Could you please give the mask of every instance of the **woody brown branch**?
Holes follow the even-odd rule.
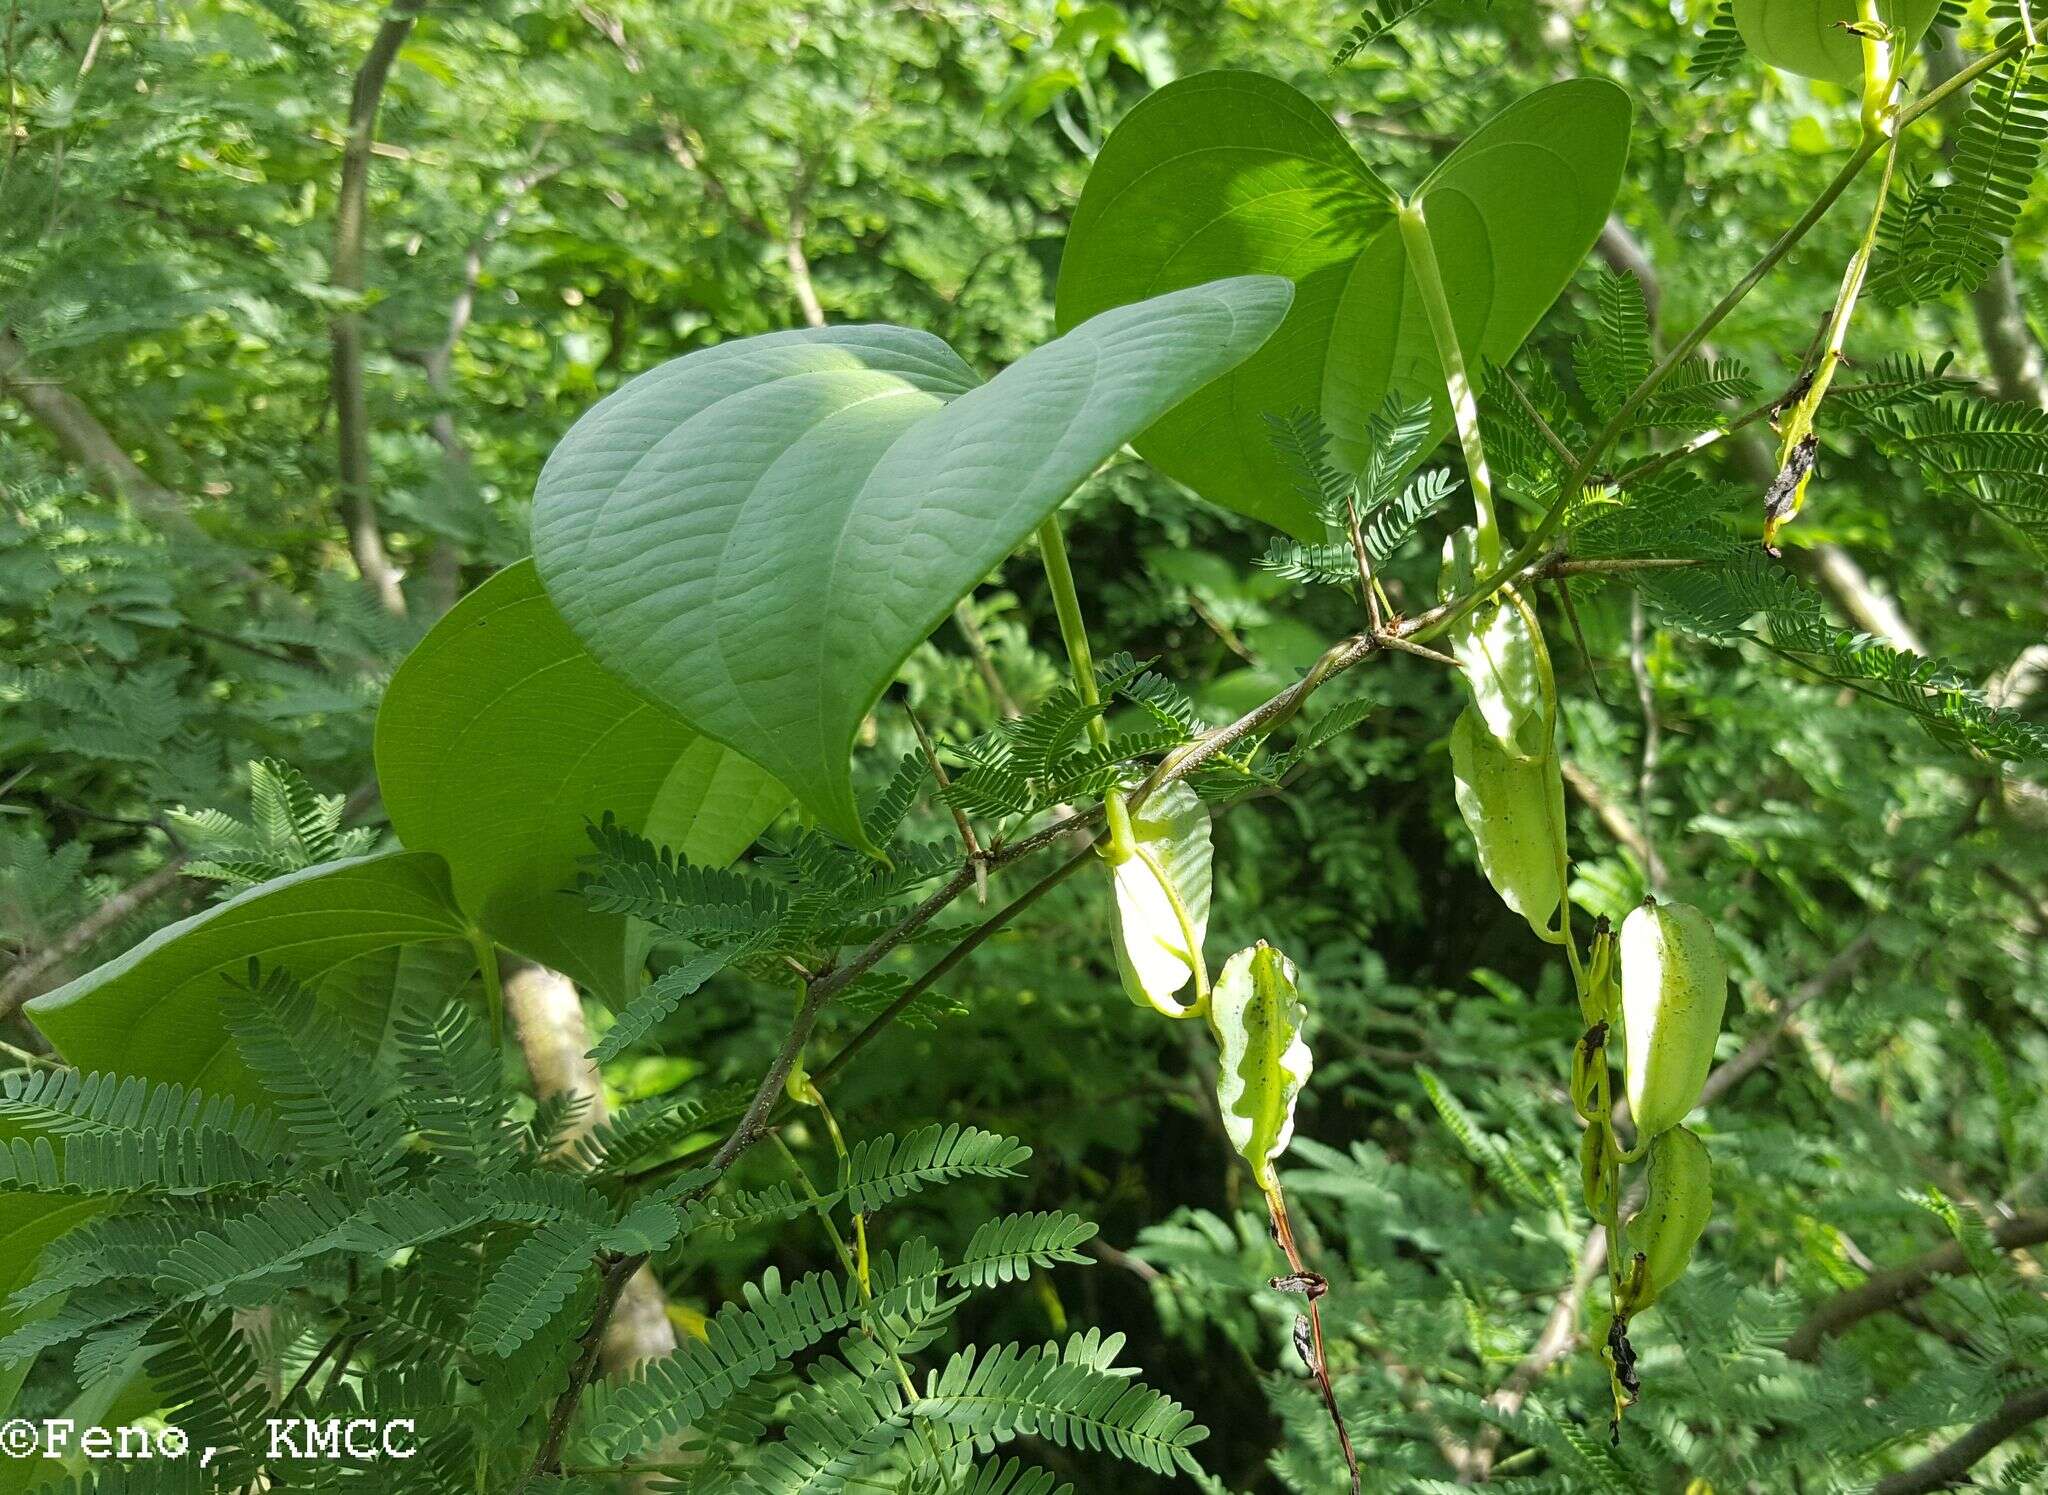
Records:
[[[365,249],[368,179],[378,113],[390,71],[423,6],[423,0],[393,0],[356,75],[351,97],[336,208],[330,284],[348,298],[330,322],[331,386],[337,420],[337,471],[351,550],[360,575],[387,611],[401,616],[406,609],[399,572],[386,550],[373,493],[363,360],[364,331],[362,314],[355,303],[365,288]]]

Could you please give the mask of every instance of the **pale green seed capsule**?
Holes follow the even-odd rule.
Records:
[[[1562,900],[1560,844],[1565,824],[1562,778],[1554,754],[1532,762],[1518,761],[1502,750],[1485,729],[1474,709],[1467,707],[1455,725],[1449,741],[1458,807],[1474,841],[1482,872],[1509,907],[1524,917],[1539,935],[1549,938],[1549,925]]]
[[[1188,1016],[1188,1007],[1175,997],[1201,970],[1201,943],[1206,932],[1212,889],[1210,818],[1208,811],[1191,789],[1178,782],[1152,795],[1132,821],[1136,853],[1110,868],[1116,908],[1111,933],[1123,988],[1133,1002],[1172,1017]]]
[[[1463,667],[1461,673],[1486,730],[1503,752],[1520,761],[1534,761],[1550,754],[1555,714],[1554,692],[1540,628],[1529,606],[1510,588],[1503,588],[1500,594],[1478,606],[1445,635],[1447,646]],[[1447,597],[1462,594],[1475,582],[1474,532],[1467,527],[1446,538],[1441,584]]]
[[[1647,1138],[1677,1126],[1697,1103],[1711,1066],[1725,1006],[1727,979],[1725,964],[1708,918],[1695,906],[1646,900],[1623,923],[1619,936],[1622,1000],[1627,1056],[1627,1091],[1636,1127]]]
[[[1312,1057],[1302,1033],[1307,1013],[1298,993],[1296,967],[1284,954],[1262,942],[1231,957],[1216,980],[1208,1018],[1219,1045],[1218,1102],[1223,1124],[1234,1148],[1249,1164],[1262,1190],[1276,1186],[1272,1162],[1286,1150],[1293,1132],[1295,1102],[1310,1076]]]
[[[1645,1256],[1643,1288],[1628,1305],[1631,1313],[1648,1307],[1683,1274],[1691,1253],[1712,1213],[1712,1167],[1706,1144],[1690,1130],[1680,1127],[1662,1133],[1650,1147],[1647,1192],[1643,1209],[1630,1218],[1626,1238],[1630,1250]]]

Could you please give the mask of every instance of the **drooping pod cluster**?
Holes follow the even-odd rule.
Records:
[[[1586,1208],[1617,1242],[1610,1266],[1612,1325],[1606,1352],[1614,1380],[1616,1416],[1638,1393],[1627,1321],[1654,1304],[1681,1274],[1712,1210],[1711,1166],[1704,1141],[1680,1124],[1698,1102],[1711,1066],[1725,1002],[1726,968],[1708,918],[1695,906],[1649,900],[1628,915],[1618,934],[1601,918],[1582,963],[1572,936],[1563,787],[1556,745],[1556,694],[1550,661],[1534,611],[1512,587],[1473,608],[1446,636],[1470,696],[1449,737],[1457,802],[1482,871],[1501,898],[1543,938],[1568,950],[1585,1025],[1571,1057],[1570,1094],[1583,1128],[1580,1159]],[[1463,530],[1446,543],[1441,590],[1446,598],[1469,595],[1475,584],[1476,531]],[[1625,1090],[1639,1140],[1625,1149],[1616,1130],[1616,1098],[1607,1045],[1617,1025],[1625,1038]],[[1624,1167],[1647,1155],[1643,1205],[1624,1220]]]
[[[1620,986],[1630,1112],[1649,1159],[1645,1204],[1627,1223],[1624,1238],[1629,1262],[1616,1309],[1623,1320],[1651,1306],[1682,1273],[1712,1209],[1711,1165],[1705,1141],[1680,1124],[1699,1102],[1712,1065],[1726,1001],[1727,970],[1710,921],[1698,907],[1649,899],[1629,914],[1619,935]]]

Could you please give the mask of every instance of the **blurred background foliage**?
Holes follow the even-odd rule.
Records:
[[[0,185],[0,847],[4,1010],[205,902],[191,813],[246,810],[251,762],[280,758],[377,827],[368,731],[383,680],[452,598],[524,552],[527,497],[548,448],[587,405],[641,369],[717,341],[812,322],[894,321],[939,333],[986,371],[1044,340],[1065,222],[1103,134],[1151,87],[1217,65],[1268,70],[1329,106],[1371,165],[1402,187],[1493,110],[1560,74],[1612,76],[1638,103],[1629,175],[1598,259],[1640,277],[1661,330],[1683,331],[1802,209],[1856,139],[1854,98],[1753,62],[1690,87],[1705,6],[1446,0],[1336,69],[1328,59],[1354,16],[1302,0],[967,4],[954,0],[492,0],[425,7],[393,56],[370,155],[359,290],[337,211],[355,79],[391,11],[321,0],[6,0],[0,11],[8,96]],[[1906,718],[1748,650],[1670,633],[1628,588],[1574,584],[1582,654],[1553,592],[1542,598],[1560,668],[1579,901],[1615,913],[1655,886],[1712,913],[1735,963],[1724,1084],[1705,1113],[1721,1187],[1699,1267],[1637,1331],[1648,1395],[1610,1448],[1597,1336],[1563,1065],[1579,1022],[1555,961],[1480,880],[1452,801],[1445,743],[1459,692],[1423,660],[1392,656],[1331,689],[1373,711],[1292,784],[1219,818],[1214,950],[1271,939],[1303,967],[1318,1065],[1285,1179],[1325,1270],[1337,1387],[1376,1490],[1488,1481],[1538,1490],[1902,1490],[1934,1449],[2048,1381],[2048,1327],[2032,1245],[2046,1240],[2048,801],[2032,783],[1934,742]],[[1131,1335],[1127,1358],[1206,1421],[1216,1490],[1339,1489],[1328,1427],[1288,1342],[1293,1309],[1264,1283],[1282,1264],[1219,1131],[1203,1049],[1118,994],[1101,886],[1074,880],[960,970],[936,1025],[897,1028],[832,1085],[851,1134],[953,1119],[1016,1133],[1037,1149],[1027,1177],[884,1218],[883,1233],[964,1237],[991,1208],[1072,1208],[1103,1224],[1096,1263],[1010,1293],[985,1331],[1034,1338],[1092,1325]],[[1354,621],[1344,600],[1254,568],[1267,537],[1128,461],[1076,502],[1069,537],[1100,647],[1152,659],[1219,721],[1278,689]],[[1832,437],[1788,554],[1849,626],[1946,659],[2020,710],[2045,700],[2041,556],[1854,435]],[[962,742],[1055,687],[1057,632],[1035,560],[994,576],[905,668],[908,699],[942,742]],[[1849,346],[1854,363],[1945,354],[1984,392],[2048,408],[2039,207],[1984,290],[1904,311],[1866,304]],[[787,991],[730,981],[699,996],[604,1077],[614,1103],[687,1080],[752,1081],[787,1020]],[[1791,378],[1831,300],[1873,189],[1863,182],[1714,339],[1772,390]],[[791,1274],[830,1263],[829,1245],[801,1223],[742,1237],[662,1284],[683,1330],[766,1262]],[[358,328],[370,479],[346,479],[330,360]],[[1593,307],[1594,260],[1524,355],[1564,371]],[[2039,1424],[1975,1466],[1988,1488],[2041,1489]],[[1688,470],[1761,496],[1769,451],[1734,441]],[[916,742],[892,695],[862,766],[875,782]],[[1433,536],[1390,568],[1396,602],[1420,607],[1434,584]],[[1921,58],[1936,70],[1989,34],[1972,15]],[[1915,133],[1905,164],[1935,171],[1954,118]],[[1093,1490],[1087,1456],[1035,1447],[1030,1456]],[[64,1367],[42,1367],[30,1403],[60,1405]]]

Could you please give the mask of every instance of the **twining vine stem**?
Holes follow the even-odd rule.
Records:
[[[1739,281],[1665,355],[1626,398],[1592,440],[1531,535],[1493,574],[1482,577],[1471,593],[1430,632],[1452,625],[1543,554],[1560,526],[1568,508],[1648,398],[1822,219],[1887,141],[1886,135],[1865,132],[1856,149],[1795,223],[1783,232]],[[1894,133],[1900,133],[1982,75],[2026,49],[2027,39],[2023,34],[1986,53],[1899,111]]]

